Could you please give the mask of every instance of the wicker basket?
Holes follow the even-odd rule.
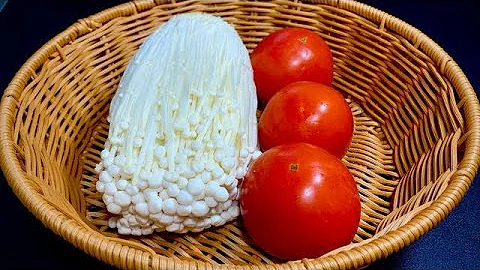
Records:
[[[314,269],[325,268],[357,268],[389,255],[410,244],[446,217],[459,202],[475,177],[480,162],[480,112],[478,100],[468,80],[454,61],[435,43],[419,31],[392,16],[357,2],[342,0],[325,0],[307,3],[286,1],[257,2],[235,1],[190,1],[169,3],[146,1],[124,4],[80,20],[46,44],[25,63],[9,85],[2,98],[0,119],[1,167],[10,185],[23,204],[50,229],[87,253],[105,262],[123,268],[231,269],[235,267],[247,269],[268,268]],[[223,17],[235,26],[249,49],[253,49],[262,38],[279,27],[292,26],[304,27],[318,32],[332,48],[335,61],[335,87],[348,96],[354,113],[356,128],[352,145],[344,160],[357,181],[362,201],[361,224],[352,244],[333,251],[319,258],[288,262],[275,260],[254,247],[237,221],[196,234],[179,235],[160,233],[143,237],[123,237],[107,227],[109,216],[99,194],[95,190],[96,175],[93,170],[107,135],[106,117],[109,103],[127,63],[147,35],[157,26],[176,13],[202,11]]]

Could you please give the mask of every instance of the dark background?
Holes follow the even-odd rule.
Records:
[[[109,0],[99,1],[30,1],[10,0],[0,13],[0,51],[3,55],[0,59],[0,92],[4,90],[23,62],[45,43],[77,20],[122,2]],[[0,174],[0,203],[3,215],[0,225],[2,251],[0,255],[2,269],[23,268],[50,269],[93,268],[109,269],[110,267],[85,254],[46,228],[20,203],[6,183],[4,176]],[[476,1],[408,1],[370,0],[365,2],[404,20],[421,30],[438,43],[455,59],[470,80],[478,95],[480,88],[480,55],[478,48],[480,21]],[[480,269],[480,222],[478,217],[480,213],[480,184],[478,174],[477,178],[460,205],[442,223],[413,244],[388,258],[375,263],[370,268],[426,268],[430,269],[447,268],[475,268]],[[4,1],[0,0],[0,9]]]

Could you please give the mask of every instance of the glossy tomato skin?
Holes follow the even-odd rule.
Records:
[[[353,114],[348,104],[341,93],[333,88],[319,83],[302,81],[290,84],[277,93],[270,101],[265,108],[260,118],[258,129],[259,141],[263,151],[282,144],[297,142],[307,142],[321,147],[328,151],[339,158],[344,156],[350,145],[353,135],[354,125]]]
[[[278,258],[289,260],[295,260],[303,258],[316,258],[336,248],[351,243],[358,227],[361,213],[360,201],[356,184],[351,174],[341,161],[321,148],[305,143],[295,143],[273,148],[265,152],[253,163],[241,185],[240,206],[244,227],[257,245],[266,252]]]
[[[254,78],[257,90],[257,95],[261,106],[265,106],[270,98],[279,90],[292,82],[305,80],[318,82],[329,85],[333,82],[333,60],[331,52],[328,46],[320,36],[309,30],[301,28],[284,28],[271,34],[262,40],[255,49],[251,52],[251,61],[254,73]]]

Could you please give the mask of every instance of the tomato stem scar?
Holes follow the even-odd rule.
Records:
[[[291,163],[289,167],[290,170],[293,171],[298,171],[299,167],[300,166],[296,163]]]
[[[301,38],[298,40],[304,44],[306,44],[307,40],[307,37],[306,36]]]

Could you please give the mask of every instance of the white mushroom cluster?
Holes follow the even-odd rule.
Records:
[[[238,197],[238,182],[244,177],[251,162],[260,155],[257,143],[257,129],[256,114],[257,100],[249,54],[238,34],[231,26],[218,17],[199,13],[189,13],[175,16],[161,26],[147,38],[127,67],[112,101],[109,113],[109,134],[96,169],[100,176],[95,188],[100,192],[109,212],[116,215],[109,220],[110,227],[125,235],[145,235],[157,231],[184,233],[190,231],[197,232],[213,226],[221,225],[239,216]]]

